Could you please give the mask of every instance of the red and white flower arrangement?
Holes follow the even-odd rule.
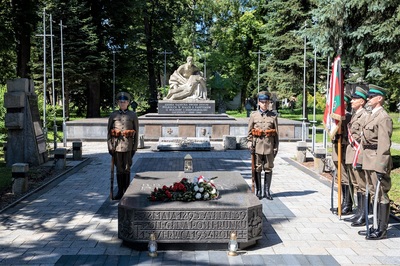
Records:
[[[199,176],[194,178],[193,182],[189,182],[187,178],[182,178],[181,182],[176,182],[169,187],[165,185],[161,188],[154,188],[149,197],[147,198],[151,201],[183,201],[206,200],[216,199],[219,197],[219,193],[215,185],[213,180],[218,177],[214,177],[209,179],[203,176]]]

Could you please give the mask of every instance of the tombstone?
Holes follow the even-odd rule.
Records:
[[[15,163],[27,163],[32,166],[37,166],[47,161],[46,139],[42,129],[42,124],[39,113],[37,96],[34,91],[33,80],[22,78],[7,81],[7,91],[4,96],[4,106],[7,110],[5,117],[5,126],[8,132],[6,160],[7,167],[11,167]]]
[[[237,145],[236,141],[236,137],[234,136],[224,135],[223,138],[223,146],[225,150],[235,150]]]
[[[58,148],[54,150],[55,170],[56,169],[61,170],[65,169],[66,165],[66,161],[67,149],[65,148]]]
[[[12,165],[12,190],[13,194],[20,194],[25,193],[28,189],[28,179],[29,165],[25,163],[16,163]]]
[[[314,154],[314,169],[318,174],[322,174],[324,172],[325,162],[326,153],[326,149],[320,148],[318,150],[317,148]]]
[[[304,141],[298,141],[297,144],[297,161],[301,163],[307,162],[306,161],[307,143]]]
[[[72,143],[73,149],[73,160],[82,160],[82,142],[78,141],[80,142],[74,142]]]

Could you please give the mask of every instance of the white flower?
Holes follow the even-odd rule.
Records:
[[[194,187],[194,191],[196,192],[199,191],[199,188],[196,184]]]
[[[196,193],[195,198],[197,199],[201,199],[201,193]]]
[[[209,198],[209,194],[206,192],[203,197],[205,198],[203,199],[208,199]]]
[[[211,192],[211,194],[215,194],[216,193],[216,189],[214,187]]]
[[[201,186],[199,189],[199,192],[203,192],[204,190],[203,186],[202,188]]]

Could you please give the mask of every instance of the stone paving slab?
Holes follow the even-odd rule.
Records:
[[[322,178],[292,160],[296,153],[296,143],[281,143],[274,170],[272,183],[273,201],[262,200],[263,210],[263,237],[255,246],[243,251],[236,257],[229,257],[226,250],[193,251],[160,251],[159,257],[153,259],[144,251],[137,251],[123,245],[117,234],[117,202],[109,201],[110,160],[105,143],[82,142],[83,157],[91,159],[89,163],[81,169],[47,190],[41,190],[37,196],[22,202],[0,214],[0,265],[137,265],[323,265],[400,265],[400,237],[399,222],[390,220],[388,239],[377,241],[368,241],[356,233],[361,228],[353,228],[329,211],[331,187]],[[250,167],[250,153],[245,150],[231,150],[227,151],[217,148],[211,151],[190,153],[198,170],[235,171],[241,173],[247,183],[251,184]],[[183,158],[189,152],[154,152],[154,145],[146,143],[149,148],[138,151],[134,158],[133,171],[171,171],[181,171],[183,167]]]

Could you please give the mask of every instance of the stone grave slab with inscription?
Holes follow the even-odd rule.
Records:
[[[207,151],[211,150],[210,138],[206,137],[189,137],[185,138],[181,137],[160,137],[158,142],[157,149],[161,151],[179,151],[188,150]]]
[[[176,172],[149,172],[137,173],[131,184],[118,205],[118,236],[124,243],[137,249],[143,248],[147,245],[151,233],[155,233],[157,241],[162,249],[172,249],[177,248],[181,249],[202,248],[221,248],[226,249],[231,232],[236,232],[240,249],[256,244],[257,240],[262,238],[262,204],[250,190],[248,185],[239,172],[212,171],[190,173]],[[155,187],[169,186],[185,177],[190,180],[199,175],[207,177],[219,177],[213,181],[221,194],[217,200],[185,202],[178,201],[162,202],[151,202],[147,198]]]

